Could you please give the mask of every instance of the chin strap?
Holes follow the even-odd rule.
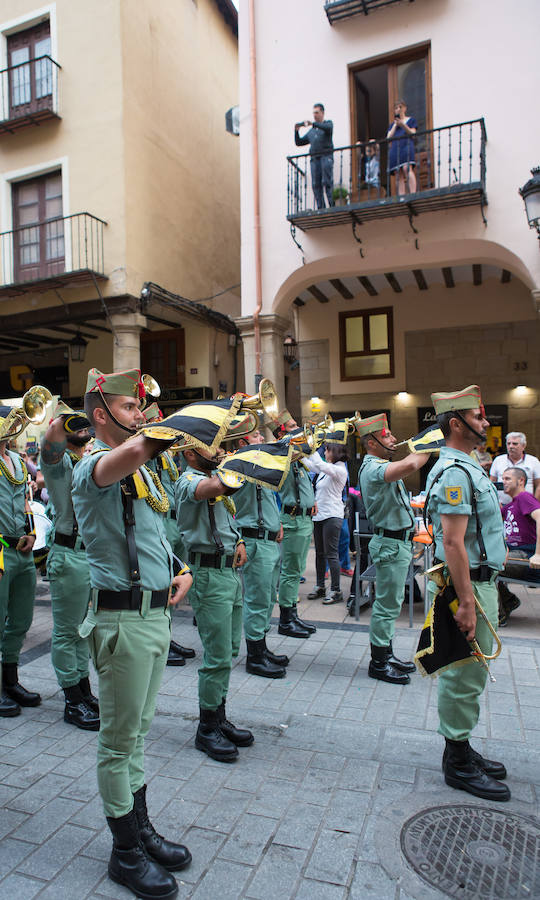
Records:
[[[452,410],[452,415],[455,415],[473,434],[483,442],[486,439],[484,435],[474,429],[465,419],[458,410]]]
[[[99,386],[99,392],[104,405],[107,412],[110,418],[117,427],[131,435],[135,434],[137,430],[128,427],[120,423],[116,418],[112,412],[106,400],[103,392]]]
[[[372,432],[369,436],[379,444],[379,446],[383,448],[383,449],[392,453],[396,452],[396,448],[390,448],[380,442]]]

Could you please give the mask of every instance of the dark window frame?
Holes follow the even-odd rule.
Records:
[[[393,307],[375,307],[373,308],[339,312],[340,380],[344,382],[389,379],[395,377],[394,347]],[[365,357],[377,355],[388,355],[390,359],[390,370],[388,374],[380,375],[346,376],[345,371],[345,363],[347,358]],[[382,350],[372,350],[370,346],[369,321],[370,316],[385,314],[387,319],[388,347]],[[347,352],[346,345],[346,321],[350,318],[363,318],[364,350]]]

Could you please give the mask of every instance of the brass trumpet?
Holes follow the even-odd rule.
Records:
[[[10,440],[22,433],[29,424],[39,425],[43,423],[46,417],[46,407],[53,399],[50,391],[45,387],[38,385],[34,385],[23,395],[21,408],[12,408],[5,419],[0,424],[0,441]]]
[[[161,389],[157,381],[149,374],[143,374],[141,378],[142,383],[145,389],[145,393],[146,395],[141,404],[141,409],[144,409],[148,404],[148,397],[150,397],[152,402],[160,397],[161,393]]]
[[[252,411],[264,412],[268,419],[275,420],[279,413],[279,408],[278,397],[274,386],[271,380],[267,378],[263,378],[259,385],[259,390],[257,394],[249,396],[242,400],[241,409],[254,410]]]

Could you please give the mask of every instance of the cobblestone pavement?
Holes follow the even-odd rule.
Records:
[[[194,748],[197,708],[197,658],[182,668],[167,668],[146,750],[149,809],[158,831],[185,842],[193,853],[193,864],[178,876],[180,896],[206,900],[293,898],[297,900],[429,900],[444,897],[415,875],[400,852],[399,836],[402,825],[419,810],[448,804],[489,805],[445,786],[440,772],[442,740],[437,734],[436,683],[414,674],[410,686],[396,687],[367,678],[368,626],[325,622],[308,641],[279,637],[274,626],[268,640],[271,648],[291,655],[286,679],[271,681],[245,674],[243,649],[232,674],[228,711],[233,721],[254,728],[256,743],[240,752],[240,760],[231,766],[214,762]],[[111,840],[103,815],[95,777],[96,737],[63,723],[63,701],[49,660],[50,608],[43,586],[37,609],[36,631],[21,660],[22,681],[43,694],[43,704],[13,719],[0,719],[0,900],[126,898],[133,895],[109,881],[105,871]],[[487,755],[506,761],[513,801],[496,805],[498,810],[538,816],[540,792],[540,639],[504,636],[504,652],[492,667],[498,681],[485,692],[475,746]],[[173,637],[200,652],[200,641],[185,609],[173,615]],[[396,633],[395,650],[405,658],[414,651],[418,631],[400,627]]]

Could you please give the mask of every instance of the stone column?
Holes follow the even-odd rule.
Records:
[[[540,289],[533,289],[532,291],[531,289],[531,294],[535,308],[536,312],[540,314]]]
[[[137,312],[113,313],[110,318],[114,329],[113,344],[113,371],[117,372],[140,367],[140,333],[147,323],[146,318]]]
[[[243,343],[244,353],[245,387],[247,393],[252,394],[256,392],[255,379],[256,374],[260,374],[272,381],[276,389],[281,407],[285,406],[284,360],[283,351],[284,335],[291,330],[290,322],[280,316],[273,314],[259,316],[261,351],[261,373],[256,373],[255,346],[253,316],[236,318],[235,321],[240,331]]]

